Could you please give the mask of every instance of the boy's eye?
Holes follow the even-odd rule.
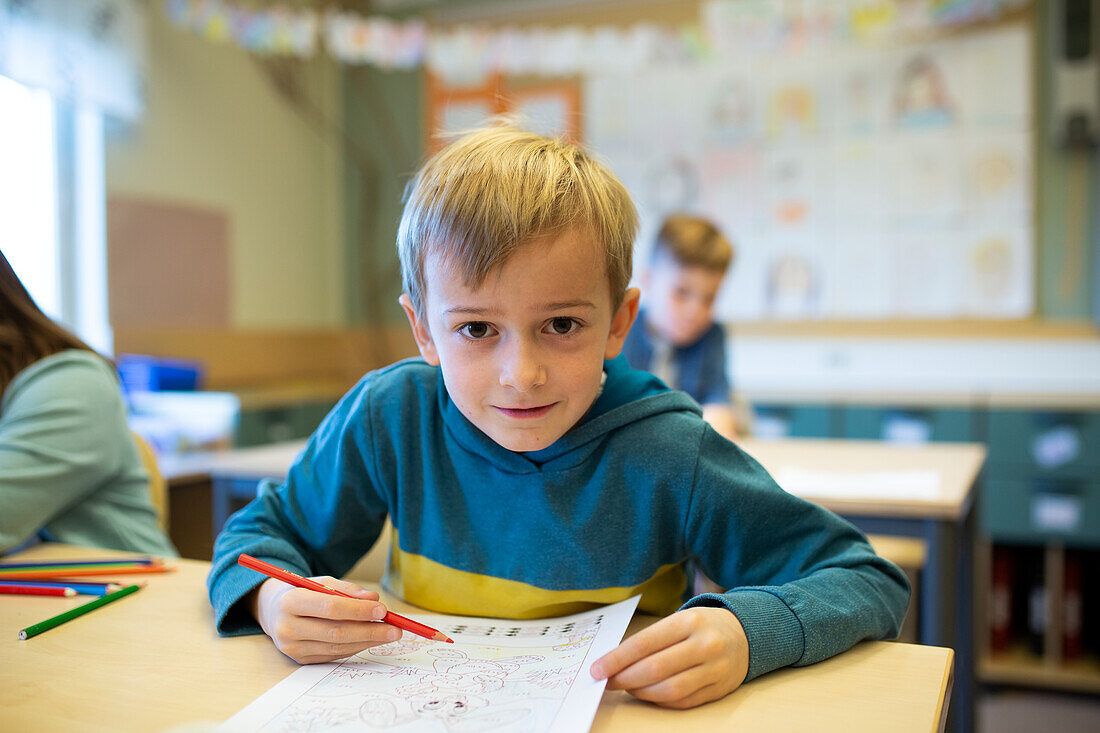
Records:
[[[578,327],[578,323],[573,318],[563,317],[551,319],[549,326],[551,332],[556,335],[566,335],[573,332]]]
[[[463,325],[458,332],[471,339],[481,339],[491,335],[493,331],[491,326],[487,323],[483,322],[471,322]]]

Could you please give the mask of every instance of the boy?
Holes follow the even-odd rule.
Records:
[[[400,637],[399,630],[377,622],[386,612],[375,594],[327,577],[343,575],[371,545],[389,515],[394,529],[384,588],[414,604],[447,613],[532,619],[574,613],[641,593],[640,610],[666,616],[591,665],[590,674],[641,698],[674,707],[688,707],[721,697],[748,679],[783,665],[813,663],[865,639],[896,635],[909,595],[903,573],[875,555],[858,530],[829,512],[782,492],[758,464],[706,425],[695,402],[616,359],[637,312],[638,290],[628,288],[636,213],[625,189],[606,168],[575,146],[508,128],[490,128],[465,136],[430,159],[410,184],[398,237],[405,292],[400,298],[422,356],[367,374],[327,416],[280,486],[265,483],[254,501],[231,518],[217,541],[208,587],[220,634],[267,632],[282,651],[301,663],[335,660]],[[322,595],[266,579],[234,563],[242,551],[357,595],[354,599]],[[680,608],[687,580],[682,565],[690,557],[732,591],[696,597]]]
[[[726,346],[723,329],[713,321],[713,304],[733,257],[733,247],[713,224],[699,217],[677,214],[666,218],[656,236],[648,270],[643,280],[646,303],[624,345],[623,352],[631,367],[651,372],[669,386],[686,392],[702,406],[704,419],[723,436],[733,440],[740,426],[735,416],[726,367]]]

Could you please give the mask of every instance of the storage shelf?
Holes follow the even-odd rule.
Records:
[[[1019,649],[990,655],[980,660],[978,667],[978,677],[984,683],[1006,684],[1091,693],[1100,693],[1100,662],[1094,656],[1057,664],[1048,663],[1037,655]]]

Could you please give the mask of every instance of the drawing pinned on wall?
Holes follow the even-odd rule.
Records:
[[[967,93],[959,100],[967,123],[987,128],[997,127],[1023,131],[1028,125],[1031,95],[1028,83],[988,83],[995,79],[1014,79],[1027,80],[1031,79],[1030,50],[1026,36],[1008,29],[983,34],[967,47],[967,58],[959,60],[968,77],[965,86]]]
[[[767,156],[765,181],[769,224],[779,230],[791,231],[809,225],[814,212],[813,207],[816,188],[814,164],[817,159],[816,151],[806,147],[775,149]]]
[[[709,135],[714,145],[725,146],[738,144],[757,138],[760,132],[758,102],[749,82],[741,78],[730,77],[716,83],[709,111]]]
[[[1028,136],[1020,131],[982,135],[971,143],[966,165],[965,180],[972,213],[976,216],[991,215],[995,216],[1016,215],[1022,220],[1030,212],[1030,185],[1031,173],[1028,167]]]
[[[823,261],[824,279],[828,283],[826,312],[839,318],[866,319],[877,317],[889,311],[891,282],[888,276],[891,257],[880,238],[867,232],[847,234],[842,244],[835,247],[832,255]]]
[[[707,211],[721,211],[723,220],[731,224],[722,231],[732,232],[734,236],[756,226],[762,213],[762,188],[758,183],[761,179],[761,155],[758,147],[746,146],[717,149],[701,160],[700,206]]]
[[[1026,235],[1006,229],[992,229],[976,237],[967,250],[967,258],[963,271],[968,274],[967,292],[969,296],[968,309],[972,314],[983,316],[996,315],[1000,317],[1023,317],[1031,315],[1031,302],[1029,286],[1034,276],[1032,263]]]
[[[890,276],[891,310],[897,316],[905,318],[946,318],[960,311],[962,304],[962,269],[958,249],[943,230],[927,229],[899,236],[889,249],[893,267]]]
[[[768,270],[766,297],[766,312],[771,317],[781,319],[801,319],[819,317],[821,310],[822,280],[818,265],[803,253],[785,253],[773,260]]]
[[[949,88],[946,76],[939,62],[929,54],[922,52],[908,58],[903,64],[896,77],[893,100],[893,121],[899,128],[910,129],[936,128],[951,125],[957,116],[953,94]]]
[[[958,138],[947,132],[895,135],[888,146],[890,163],[889,190],[891,197],[888,208],[893,217],[893,224],[902,228],[920,225],[944,225],[957,224],[962,212],[965,199],[963,181],[963,158]]]
[[[825,168],[827,175],[825,186],[831,193],[831,208],[832,222],[853,231],[879,230],[883,223],[884,203],[886,196],[881,182],[886,147],[875,139],[860,140],[846,140],[829,148]]]
[[[699,182],[698,173],[694,164],[686,155],[676,154],[664,159],[656,161],[646,177],[645,200],[651,210],[658,216],[677,211],[694,210],[698,204]]]
[[[808,82],[790,81],[782,84],[769,95],[766,107],[766,129],[769,138],[774,141],[801,141],[813,138],[818,133],[818,102],[815,89]]]
[[[405,633],[400,641],[368,649],[343,661],[301,667],[225,723],[223,728],[230,731],[381,731],[451,733],[514,733],[589,730],[606,682],[593,680],[587,670],[594,661],[618,645],[640,597],[636,596],[620,603],[568,617],[530,621],[509,621],[453,616],[413,616],[442,630],[456,642],[453,647]]]
[[[832,95],[833,127],[839,136],[863,138],[876,134],[882,129],[885,112],[884,97],[884,81],[881,70],[876,66],[863,63],[838,64],[837,72],[826,77],[833,80]]]

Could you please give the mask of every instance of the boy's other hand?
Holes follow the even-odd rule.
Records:
[[[748,643],[742,626],[736,616],[727,609],[698,607],[679,611],[655,623],[630,637],[594,663],[590,671],[595,679],[608,679],[607,689],[622,689],[639,698],[672,708],[689,708],[723,697],[742,683],[748,671]]]
[[[279,650],[301,664],[321,663],[346,658],[367,648],[394,641],[401,637],[402,630],[379,621],[387,612],[377,593],[363,589],[355,584],[320,575],[311,579],[356,598],[346,598],[295,587],[275,579],[267,579],[252,594],[250,601],[252,612],[263,629],[273,640]]]

